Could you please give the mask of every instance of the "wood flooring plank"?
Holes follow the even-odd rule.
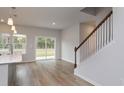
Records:
[[[93,85],[89,83],[84,80],[83,80],[78,77],[74,75],[74,71],[73,64],[71,63],[60,60],[51,60],[47,61],[39,61],[30,63],[18,64],[16,66],[17,71],[16,72],[16,85],[19,86],[91,86]]]

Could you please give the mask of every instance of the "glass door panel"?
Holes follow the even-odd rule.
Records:
[[[36,42],[37,42],[36,53],[36,60],[47,59],[55,59],[55,40],[51,38],[44,37],[40,36],[41,37],[37,37]]]
[[[47,38],[47,59],[55,59],[55,54],[54,43],[55,43],[54,39],[50,38]]]
[[[42,59],[46,59],[46,42],[44,37],[39,37],[37,38],[37,42],[36,55],[36,59],[38,60]]]

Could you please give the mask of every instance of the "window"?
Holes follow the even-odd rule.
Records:
[[[12,36],[9,34],[1,33],[0,36],[0,54],[10,54],[11,52],[11,48],[14,54],[20,53],[22,54],[26,53],[26,36],[24,35],[17,34]]]
[[[16,34],[17,35],[13,35],[13,50],[14,54],[25,54],[26,52],[26,35]]]
[[[9,49],[10,45],[9,47],[10,41],[10,35],[8,34],[0,34],[0,54],[9,54]]]

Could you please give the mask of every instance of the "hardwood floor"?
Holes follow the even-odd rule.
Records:
[[[89,86],[93,85],[81,79],[73,74],[74,72],[73,64],[63,61],[56,61],[50,60],[48,61],[40,61],[29,63],[21,64],[17,64],[16,69],[17,69],[16,76],[16,85],[23,86],[76,86],[80,85],[85,86]]]

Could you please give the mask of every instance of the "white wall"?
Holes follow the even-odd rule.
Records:
[[[18,34],[25,34],[27,37],[27,42],[26,55],[24,56],[25,60],[23,61],[31,61],[35,60],[35,46],[36,48],[35,40],[36,36],[43,36],[52,37],[56,38],[56,59],[61,59],[61,33],[60,35],[61,31],[54,30],[50,29],[42,28],[24,26],[16,26],[16,28],[18,32]],[[4,24],[0,24],[0,32],[4,32],[6,33],[11,32],[10,29],[10,27]]]
[[[83,40],[92,32],[95,27],[94,25],[91,25],[87,23],[81,23],[80,26],[80,42],[82,42],[82,40]]]
[[[79,29],[79,24],[76,24],[67,29],[62,31],[61,33],[62,37],[61,36],[62,40],[61,38],[62,45],[61,43],[62,47],[61,46],[62,51],[61,49],[61,55],[62,59],[67,61],[70,62],[74,63],[74,50],[75,46],[78,46],[79,44],[79,37],[80,39],[79,34],[80,34]],[[79,62],[79,58],[78,59],[77,57],[77,62]],[[78,57],[80,56],[79,55],[77,52],[78,56]]]
[[[109,14],[109,12],[113,9],[110,7],[103,7],[105,8],[100,8],[98,14],[96,16],[96,25],[97,25],[104,19],[107,14]]]
[[[95,37],[97,36],[93,35],[94,36],[90,37],[91,38],[87,41],[86,42],[83,46],[80,47],[80,62],[81,62],[93,54],[95,50],[95,44],[96,46]],[[83,42],[84,39],[92,32],[95,27],[96,26],[86,23],[81,23],[80,26],[80,43]]]
[[[114,24],[113,28],[114,32],[114,38],[113,42],[108,45],[101,50],[96,54],[92,56],[88,59],[86,60],[82,63],[80,65],[75,71],[75,74],[88,81],[95,85],[124,85],[124,51],[123,53],[124,47],[124,41],[123,43],[124,37],[123,25],[124,23],[123,19],[124,15],[124,8],[113,8],[113,18]]]

